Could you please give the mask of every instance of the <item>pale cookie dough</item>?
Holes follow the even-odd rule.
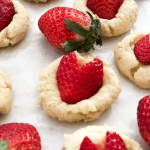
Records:
[[[0,113],[4,114],[8,112],[10,110],[12,102],[12,92],[11,94],[12,85],[10,80],[4,72],[4,71],[0,69]]]
[[[69,135],[65,135],[65,138],[66,140],[63,147],[63,150],[79,150],[81,144],[85,136],[88,136],[93,143],[97,145],[97,147],[101,147],[101,150],[104,150],[103,146],[105,146],[104,142],[105,140],[106,132],[109,131],[113,131],[120,135],[123,140],[125,143],[127,149],[130,150],[142,150],[142,149],[138,143],[131,139],[123,132],[113,127],[108,126],[104,125],[106,126],[87,126],[86,128],[82,128],[74,132],[73,134]]]
[[[13,19],[9,25],[0,32],[0,48],[3,47],[10,46],[8,45],[13,45],[20,41],[24,36],[28,29],[30,22],[29,15],[28,11],[24,8],[25,7],[18,2],[19,1],[14,1],[12,0],[13,2],[16,14],[13,17]]]
[[[77,9],[85,13],[87,11],[91,13],[95,19],[100,19],[101,25],[101,27],[100,34],[105,37],[117,36],[128,31],[130,29],[131,29],[135,22],[136,22],[138,13],[138,9],[136,4],[134,0],[124,0],[116,15],[116,17],[110,20],[100,18],[96,15],[86,6],[87,0],[75,0],[74,5],[73,3],[73,8]]]
[[[142,88],[146,88],[150,89],[150,65],[145,65],[141,64],[135,56],[134,53],[134,49],[135,43],[145,35],[150,33],[150,31],[135,31],[134,33],[126,37],[120,42],[117,45],[114,52],[115,59],[119,69],[120,69],[121,73],[128,77],[131,80],[140,87]]]
[[[116,76],[114,71],[108,67],[107,61],[103,61],[104,68],[103,66],[104,74],[104,81],[103,85],[96,94],[88,99],[79,102],[75,104],[68,104],[62,101],[60,95],[57,84],[57,76],[56,78],[57,69],[59,65],[61,58],[59,58],[53,62],[46,68],[40,73],[39,82],[39,87],[40,99],[37,103],[42,106],[44,110],[47,115],[51,115],[53,118],[57,118],[62,121],[65,120],[70,122],[82,120],[87,121],[91,121],[99,117],[99,115],[115,101],[118,97],[121,90],[117,76]],[[84,64],[94,59],[96,55],[90,54],[82,54],[82,56],[78,53],[76,51],[77,58],[80,64]]]

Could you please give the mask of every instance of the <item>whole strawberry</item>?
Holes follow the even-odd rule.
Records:
[[[139,129],[139,131],[142,137],[150,147],[150,95],[148,96],[146,96],[140,100],[138,105],[137,112],[137,118]]]
[[[95,19],[89,14],[89,16],[86,15],[82,12],[72,8],[64,7],[56,7],[49,10],[41,16],[38,22],[38,24],[39,28],[44,35],[50,43],[52,45],[66,52],[70,52],[76,50],[80,50],[82,49],[86,52],[92,49],[94,49],[93,45],[94,43],[102,45],[102,41],[101,37],[98,33],[100,29],[100,23],[98,19],[93,20]]]
[[[80,146],[80,149],[78,150],[99,150],[95,144],[86,136],[86,138],[85,136]]]
[[[79,64],[75,52],[71,52],[62,57],[57,72],[57,77],[59,92],[60,90],[61,99],[65,102],[69,104],[74,104],[80,101],[88,98],[94,95],[99,90],[103,83],[103,65],[102,61],[97,58],[96,58],[85,65],[84,65],[81,67],[79,67]]]
[[[6,124],[0,125],[0,150],[41,150],[41,142],[40,137],[36,128],[29,124],[25,123],[8,123],[10,124]]]
[[[149,65],[150,63],[150,34],[148,34],[146,35],[139,40],[135,45],[134,49],[134,53],[137,59],[144,65]]]
[[[107,19],[109,20],[115,18],[115,16],[118,12],[118,10],[122,4],[123,2],[123,0],[87,0],[87,4],[86,5],[93,13],[98,15],[99,17],[100,18]]]
[[[9,25],[12,20],[13,16],[15,15],[15,11],[13,3],[11,0],[0,0],[0,32],[6,27]]]
[[[123,140],[120,136],[120,135],[115,132],[111,131],[107,131],[106,134],[106,143],[105,150],[127,150],[127,149]]]

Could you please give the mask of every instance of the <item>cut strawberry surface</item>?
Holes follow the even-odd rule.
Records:
[[[137,112],[137,118],[139,129],[139,131],[142,137],[150,147],[150,95],[148,96],[146,96],[140,100],[138,105]]]
[[[96,58],[85,65],[79,67],[79,65],[75,52],[73,52],[66,54],[61,60],[58,68],[57,75],[58,87],[60,92],[61,98],[63,101],[69,104],[74,104],[82,100],[87,99],[97,93],[103,83],[103,65],[102,61],[97,58]]]
[[[25,123],[8,123],[10,124],[6,124],[0,125],[0,150],[19,150],[23,150],[21,149],[28,150],[41,150],[41,142],[40,137],[36,128],[29,124]]]
[[[102,39],[100,35],[98,35],[98,34],[100,30],[100,21],[97,19],[93,19],[93,18],[89,13],[89,16],[88,16],[82,12],[72,8],[64,7],[54,7],[41,16],[38,22],[38,24],[39,28],[44,35],[46,37],[50,44],[66,52],[69,52],[78,50],[83,50],[87,52],[95,47],[92,45],[96,42],[97,45],[102,45]]]
[[[101,150],[99,149],[98,149],[96,145],[86,136],[86,138],[85,136],[80,146],[80,149],[78,150]]]
[[[134,53],[136,57],[140,62],[141,63],[144,65],[149,65],[150,63],[150,34],[149,34],[147,35],[146,35],[138,41],[135,45],[134,49]]]
[[[86,6],[95,14],[96,14],[101,18],[106,19],[110,19],[108,20],[115,18],[115,16],[118,12],[118,10],[122,4],[123,2],[123,0],[87,0],[87,2]]]
[[[15,15],[15,11],[13,3],[11,0],[0,0],[0,32],[6,27],[9,25],[12,20],[13,16]]]
[[[127,150],[127,149],[124,142],[120,136],[118,135],[120,134],[116,134],[116,132],[111,131],[107,131],[106,134],[106,145],[105,150]]]

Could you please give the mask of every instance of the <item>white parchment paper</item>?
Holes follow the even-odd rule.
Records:
[[[0,48],[0,68],[8,75],[12,82],[13,88],[12,90],[13,94],[13,104],[11,109],[8,114],[4,115],[0,115],[0,124],[8,123],[13,122],[20,122],[29,123],[35,126],[39,132],[42,142],[42,150],[61,150],[62,146],[64,142],[64,134],[70,134],[80,128],[84,127],[88,125],[102,125],[106,124],[117,128],[125,132],[133,139],[138,142],[142,146],[143,150],[148,150],[149,148],[140,135],[138,129],[136,112],[137,114],[137,106],[140,99],[145,96],[149,95],[150,91],[140,88],[130,81],[128,78],[121,74],[116,65],[114,58],[114,49],[117,43],[121,41],[124,37],[136,30],[150,30],[150,0],[136,0],[139,10],[138,17],[137,21],[131,30],[126,33],[121,35],[117,37],[107,38],[103,38],[103,47],[96,46],[96,50],[90,52],[96,54],[98,58],[107,60],[109,63],[111,68],[114,69],[119,79],[122,91],[118,99],[97,119],[91,122],[86,122],[82,121],[74,123],[62,122],[58,120],[46,115],[41,107],[36,104],[39,99],[38,93],[39,73],[53,61],[59,57],[63,55],[63,53],[57,49],[50,45],[46,39],[39,30],[37,25],[39,17],[49,9],[57,6],[61,6],[72,7],[74,0],[50,0],[45,3],[40,3],[30,2],[23,0],[19,0],[25,7],[29,11],[31,23],[28,31],[26,35],[22,41],[15,45],[5,48]]]

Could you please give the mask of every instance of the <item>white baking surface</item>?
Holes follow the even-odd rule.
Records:
[[[0,48],[0,68],[8,75],[12,82],[13,87],[12,91],[13,95],[13,102],[12,107],[8,114],[4,115],[0,115],[0,124],[8,123],[13,122],[20,122],[29,123],[35,126],[39,132],[42,142],[42,150],[61,150],[62,146],[64,142],[64,134],[71,134],[78,129],[90,125],[102,125],[106,124],[117,128],[125,132],[142,146],[143,150],[148,150],[149,148],[140,135],[138,129],[136,112],[137,114],[137,106],[140,99],[145,96],[149,94],[149,90],[142,89],[137,86],[126,77],[120,73],[116,65],[114,58],[114,49],[117,43],[121,41],[124,37],[136,30],[150,30],[150,0],[136,0],[139,10],[138,17],[137,21],[131,30],[126,33],[121,35],[117,37],[107,38],[103,38],[103,47],[96,46],[96,50],[90,52],[96,54],[98,58],[107,60],[109,63],[111,68],[114,69],[119,79],[122,91],[118,99],[97,119],[91,122],[86,122],[82,121],[73,123],[63,122],[46,115],[41,107],[36,104],[39,99],[38,93],[39,73],[53,61],[59,57],[63,55],[63,53],[57,49],[50,45],[46,39],[39,30],[37,24],[39,19],[41,15],[51,8],[58,6],[65,6],[72,7],[74,0],[50,0],[45,3],[40,3],[30,2],[23,0],[19,0],[28,10],[30,15],[31,23],[28,31],[24,39],[20,42],[14,46],[11,46],[7,48]]]

